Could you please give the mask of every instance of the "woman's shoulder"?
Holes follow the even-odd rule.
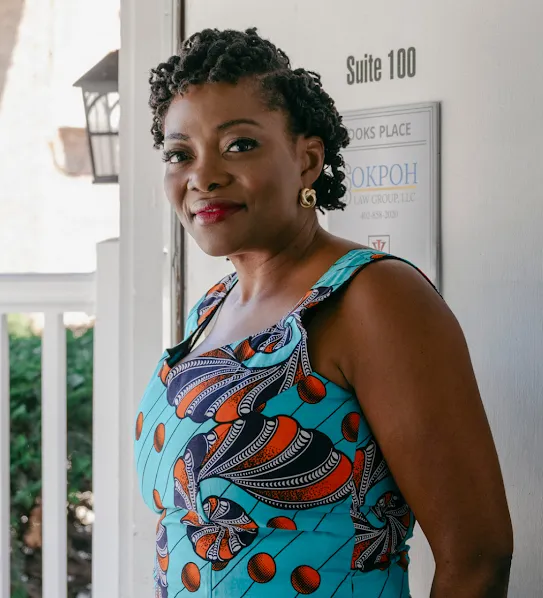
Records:
[[[353,272],[350,288],[351,294],[373,296],[378,297],[384,294],[394,293],[396,295],[403,295],[413,290],[433,296],[439,294],[434,284],[420,268],[407,259],[392,254],[382,253],[374,253],[372,257]],[[373,263],[374,267],[366,267]]]
[[[448,311],[446,304],[432,282],[420,269],[407,259],[391,254],[362,247],[350,251],[329,270],[322,286],[326,288],[336,296],[336,300],[331,303],[328,316],[333,332],[334,341],[344,346],[351,346],[354,334],[357,338],[361,334],[368,340],[370,331],[377,331],[377,336],[386,337],[388,325],[395,322],[396,327],[404,319],[415,321],[423,319],[424,313],[436,308],[440,311]],[[351,343],[345,343],[346,338],[351,338]],[[374,335],[371,340],[376,342]]]
[[[334,338],[343,348],[341,353],[365,354],[370,361],[378,346],[388,346],[402,344],[408,352],[417,344],[419,335],[430,328],[446,330],[455,325],[455,319],[445,302],[431,281],[418,268],[408,261],[389,254],[381,254],[373,260],[374,266],[359,268],[351,277],[347,286],[336,304],[334,316]]]
[[[355,288],[368,286],[368,277],[381,280],[381,285],[395,275],[398,271],[407,272],[434,288],[433,284],[424,273],[415,264],[400,256],[380,251],[364,246],[357,246],[344,253],[321,278],[315,286],[320,287],[324,286],[331,287],[334,291],[346,286]],[[369,267],[379,262],[379,267]],[[368,273],[361,275],[362,271],[367,269]],[[385,265],[385,261],[394,265]]]
[[[372,261],[366,261],[354,271],[344,289],[322,314],[320,335],[347,385],[354,387],[360,371],[365,371],[376,366],[376,359],[381,360],[384,355],[392,355],[399,351],[404,357],[418,352],[426,344],[429,331],[437,332],[445,338],[456,333],[456,320],[446,304],[430,281],[410,262],[389,254],[376,254]],[[391,357],[386,366],[380,363],[380,373],[390,372],[395,366]]]
[[[378,311],[390,309],[411,300],[414,296],[431,301],[444,303],[440,294],[436,287],[426,274],[416,265],[403,257],[387,253],[362,249],[355,251],[355,255],[351,258],[353,262],[342,301],[343,311],[355,314],[361,314]]]

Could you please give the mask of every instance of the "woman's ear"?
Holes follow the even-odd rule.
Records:
[[[320,175],[322,171],[324,163],[324,143],[320,137],[311,137],[303,139],[303,170],[301,174],[302,182],[305,187],[311,188]]]

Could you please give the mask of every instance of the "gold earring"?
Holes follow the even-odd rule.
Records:
[[[317,201],[316,190],[308,188],[305,188],[300,191],[299,201],[300,205],[304,208],[310,209],[315,207]]]

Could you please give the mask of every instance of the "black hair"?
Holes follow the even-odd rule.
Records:
[[[236,84],[240,79],[254,77],[260,81],[268,106],[272,109],[283,109],[287,115],[291,132],[295,135],[316,136],[321,138],[324,144],[324,167],[313,187],[317,193],[317,208],[330,210],[344,209],[346,204],[341,200],[346,190],[343,180],[345,176],[343,171],[344,161],[339,151],[349,144],[348,133],[331,97],[323,90],[320,74],[302,69],[292,69],[287,55],[273,44],[258,35],[256,28],[250,28],[245,31],[206,29],[193,35],[184,42],[180,52],[152,69],[149,81],[151,88],[149,104],[153,114],[152,132],[155,149],[164,146],[163,120],[172,99],[192,85],[217,82]]]

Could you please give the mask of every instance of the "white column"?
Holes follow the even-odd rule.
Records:
[[[10,396],[9,373],[9,347],[8,340],[7,319],[5,315],[0,312],[0,598],[9,598],[10,594],[10,466]]]
[[[120,455],[120,478],[121,494],[120,517],[120,576],[122,583],[119,598],[147,598],[152,595],[153,582],[152,577],[155,547],[154,542],[156,517],[144,504],[139,494],[133,454],[134,426],[137,405],[161,354],[164,345],[163,330],[164,273],[167,269],[168,255],[163,251],[170,244],[164,233],[164,211],[167,207],[162,180],[163,166],[149,134],[151,118],[147,103],[149,95],[148,71],[170,55],[174,46],[177,0],[163,0],[158,4],[149,0],[121,0],[121,42],[119,73],[119,83],[121,107],[120,144],[121,169],[120,173],[121,217],[120,256],[120,378],[121,382]]]
[[[66,598],[67,592],[67,463],[66,449],[67,441],[66,335],[62,313],[51,311],[45,313],[45,323],[42,342],[42,453],[43,547],[42,551],[43,591],[43,598]]]
[[[111,598],[120,596],[120,531],[119,526],[120,504],[120,450],[119,438],[120,416],[119,353],[119,243],[117,239],[100,243],[97,248],[96,297],[96,319],[94,333],[93,427],[93,508],[95,516],[93,527],[92,598]]]

